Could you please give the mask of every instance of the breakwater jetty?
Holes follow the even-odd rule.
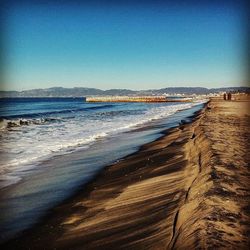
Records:
[[[185,102],[190,101],[190,99],[186,100],[188,99],[177,98],[177,99],[168,98],[165,96],[101,96],[97,97],[86,97],[86,102]]]

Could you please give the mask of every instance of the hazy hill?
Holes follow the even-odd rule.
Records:
[[[80,97],[98,95],[151,95],[172,94],[200,94],[217,93],[222,91],[224,92],[229,91],[250,92],[250,88],[246,87],[217,88],[210,89],[201,87],[173,87],[158,89],[135,91],[127,89],[116,89],[104,90],[93,88],[76,87],[74,88],[52,87],[54,88],[40,89],[36,89],[21,91],[0,91],[0,97]]]

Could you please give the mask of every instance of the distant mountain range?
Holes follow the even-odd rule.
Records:
[[[54,87],[52,88],[40,89],[36,89],[21,91],[0,91],[0,97],[76,97],[97,96],[101,96],[114,95],[118,96],[127,95],[127,96],[132,95],[151,95],[174,94],[182,94],[186,95],[195,94],[204,94],[224,92],[232,91],[241,92],[250,92],[250,87],[240,87],[218,88],[211,88],[211,89],[200,87],[171,87],[159,89],[143,90],[136,91],[127,89],[117,89],[103,90],[94,88],[90,88],[78,87],[72,88]]]

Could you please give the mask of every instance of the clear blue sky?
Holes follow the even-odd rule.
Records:
[[[220,87],[244,85],[244,59],[246,36],[245,31],[244,16],[240,5],[234,5],[225,3],[209,4],[164,4],[160,2],[148,2],[143,4],[128,3],[118,4],[111,3],[99,4],[91,4],[86,2],[82,4],[33,4],[29,3],[9,5],[4,12],[4,72],[5,89],[18,90],[59,86],[66,87],[94,87],[103,89],[118,88],[142,89],[184,86]]]

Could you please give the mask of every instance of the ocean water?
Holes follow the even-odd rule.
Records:
[[[72,194],[77,188],[90,180],[105,165],[110,164],[127,155],[136,151],[140,145],[151,141],[159,137],[164,129],[178,125],[181,121],[203,107],[204,100],[194,103],[87,103],[81,98],[19,98],[17,99],[0,99],[0,135],[1,139],[0,156],[0,192],[1,196],[0,209],[1,216],[0,229],[2,236],[2,240],[11,236],[29,227],[39,219],[47,210]]]

